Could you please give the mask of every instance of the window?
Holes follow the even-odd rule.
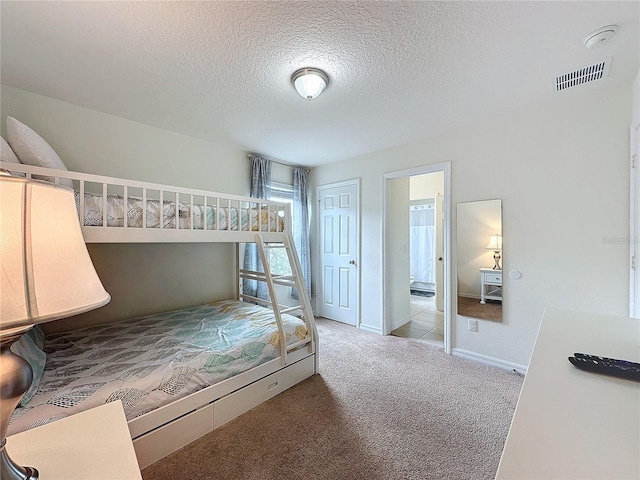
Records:
[[[278,248],[269,250],[269,260],[272,273],[278,275],[291,275],[292,273],[287,254],[285,249]],[[269,199],[275,201],[289,204],[293,209],[293,186],[290,185],[272,182],[271,187],[271,194]]]

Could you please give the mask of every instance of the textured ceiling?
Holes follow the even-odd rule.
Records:
[[[121,117],[211,141],[225,143],[285,161],[313,166],[340,160],[410,142],[465,123],[481,121],[487,116],[586,91],[618,84],[630,85],[639,67],[639,2],[323,2],[319,1],[141,2],[17,2],[1,1],[1,83]],[[608,79],[563,93],[552,91],[554,76],[610,57],[614,58]],[[322,68],[330,75],[330,87],[311,103],[297,96],[289,80],[294,70],[307,66]],[[620,25],[617,37],[592,51],[583,46],[584,36],[607,23]]]

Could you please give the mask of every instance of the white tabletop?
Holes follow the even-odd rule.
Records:
[[[30,430],[7,437],[7,451],[16,464],[38,468],[40,480],[140,480],[141,476],[121,402],[115,401]]]
[[[544,315],[503,453],[496,479],[640,479],[640,383],[583,371],[573,366],[567,359],[576,352],[640,362],[640,320],[620,317],[547,309]]]

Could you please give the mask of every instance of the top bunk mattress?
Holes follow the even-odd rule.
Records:
[[[232,377],[280,356],[280,337],[272,310],[245,302],[233,301],[222,301],[211,305],[205,305],[130,319],[106,325],[90,327],[48,337],[44,347],[47,354],[45,370],[36,393],[26,406],[16,408],[12,414],[8,431],[9,435],[45,424],[115,400],[121,400],[128,420],[132,419],[221,381]],[[283,314],[282,319],[285,331],[287,346],[307,337],[305,322],[291,315]]]
[[[284,220],[277,211],[271,211],[265,208],[225,207],[178,202],[177,207],[175,201],[145,199],[127,196],[126,207],[124,196],[108,194],[106,198],[106,218],[108,227],[124,227],[126,218],[126,227],[134,228],[191,229],[193,224],[193,229],[244,231],[284,232]],[[103,226],[105,203],[101,194],[84,193],[84,212],[82,226]],[[80,212],[80,192],[75,192],[76,207]],[[176,218],[179,219],[176,227]]]

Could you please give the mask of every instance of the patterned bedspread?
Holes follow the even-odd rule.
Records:
[[[102,326],[91,327],[49,337],[44,345],[47,356],[46,367],[37,392],[26,406],[17,408],[12,415],[8,433],[12,434],[48,423],[117,399],[122,401],[127,419],[131,419],[256,366],[279,357],[280,336],[271,309],[236,301],[223,301],[210,305],[205,305],[132,319]],[[306,327],[303,321],[290,315],[282,314],[288,345],[306,337]]]
[[[225,208],[207,205],[206,210],[203,205],[193,205],[193,211],[190,204],[178,203],[178,209],[179,229],[191,229],[191,217],[194,223],[193,229],[202,229],[206,222],[206,230],[224,230],[259,231],[262,225],[262,231],[279,232],[284,231],[284,220],[276,211],[269,212],[264,208],[259,211],[255,208],[251,209],[234,207]],[[143,215],[146,209],[146,228],[159,228],[161,217],[163,228],[168,229],[175,228],[176,210],[176,201],[163,201],[161,206],[159,201],[147,199],[145,209],[143,199],[132,197],[127,197],[127,207],[125,212],[123,196],[107,195],[107,226],[124,227],[124,218],[127,218],[127,227],[143,228]],[[103,196],[85,193],[84,226],[102,226],[103,218]],[[78,212],[80,195],[76,190],[75,196]],[[241,223],[238,229],[239,218]]]

